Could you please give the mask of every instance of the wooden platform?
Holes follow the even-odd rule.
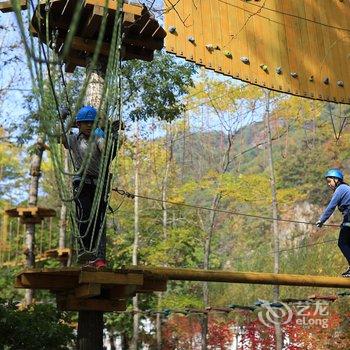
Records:
[[[140,273],[123,270],[108,270],[98,271],[92,268],[62,268],[58,269],[38,269],[26,270],[18,274],[16,278],[15,287],[20,288],[41,289],[45,289],[49,290],[56,295],[57,305],[60,310],[74,311],[85,310],[89,310],[109,312],[116,311],[124,311],[126,308],[126,299],[131,297],[138,293],[150,293],[156,291],[165,291],[167,286],[167,280],[158,278]]]
[[[65,68],[66,72],[73,72],[76,66],[87,67],[87,58],[92,56],[96,48],[98,37],[104,16],[106,19],[105,34],[103,38],[98,60],[104,68],[109,56],[111,40],[115,30],[114,26],[117,4],[117,0],[109,0],[106,10],[104,0],[52,0],[48,1],[40,1],[31,20],[30,31],[33,36],[37,37],[55,51],[66,64]],[[125,60],[138,59],[149,61],[153,59],[154,51],[163,49],[166,32],[159,24],[145,6],[138,4],[124,3],[122,9],[123,13],[121,58]],[[75,33],[69,47],[67,47],[66,38],[71,30],[74,13],[79,10],[80,16]],[[13,11],[11,1],[2,1],[0,5],[0,11],[8,12]],[[24,10],[27,5],[26,1],[21,0],[20,5]],[[64,52],[69,54],[62,56]]]
[[[71,249],[69,248],[59,248],[55,249],[52,249],[45,251],[43,255],[48,258],[50,258],[62,260],[68,260],[68,259],[71,254]]]
[[[62,262],[67,262],[67,261],[72,253],[71,249],[69,248],[58,248],[56,249],[51,249],[44,252],[35,256],[35,264],[40,263],[46,261],[50,259],[56,259]],[[26,261],[22,259],[20,260],[14,260],[6,261],[1,264],[0,263],[0,267],[8,267],[25,266],[26,262]]]
[[[18,208],[13,208],[6,210],[5,211],[6,214],[11,217],[19,217],[20,219],[21,224],[37,224],[41,222],[45,217],[52,217],[56,216],[56,214],[55,210],[47,208],[37,207],[16,207]]]

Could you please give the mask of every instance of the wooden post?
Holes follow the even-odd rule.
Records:
[[[6,207],[3,213],[2,231],[2,235],[0,243],[0,266],[5,260],[5,253],[7,244],[8,228],[8,216],[5,211],[6,209]]]
[[[103,320],[103,312],[91,311],[79,311],[78,322],[78,350],[96,350],[103,349],[103,329],[104,325]]]
[[[34,207],[37,205],[38,195],[39,181],[41,174],[41,166],[43,153],[46,148],[44,141],[41,137],[39,137],[35,146],[35,151],[32,157],[30,171],[31,178],[31,182],[29,192],[29,198],[28,203],[29,207]],[[26,224],[26,247],[25,251],[26,259],[26,267],[31,268],[35,267],[35,224]],[[27,289],[25,293],[25,303],[27,306],[31,304],[33,299],[33,290]]]

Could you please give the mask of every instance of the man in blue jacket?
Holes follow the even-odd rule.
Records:
[[[345,258],[348,260],[349,268],[341,275],[345,277],[350,277],[350,187],[344,181],[344,176],[341,170],[335,168],[328,170],[324,177],[326,178],[327,184],[334,192],[331,200],[318,221],[317,221],[316,225],[320,228],[324,224],[333,213],[337,206],[343,216],[343,220],[341,226],[338,243],[338,245]]]

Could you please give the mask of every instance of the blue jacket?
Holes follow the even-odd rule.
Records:
[[[344,184],[340,184],[336,189],[328,205],[321,216],[319,220],[323,223],[328,220],[328,219],[333,213],[336,207],[340,210],[343,216],[343,222],[350,222],[349,212],[350,210],[350,186]]]

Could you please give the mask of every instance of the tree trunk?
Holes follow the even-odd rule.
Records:
[[[211,242],[216,216],[216,212],[211,210],[210,214],[209,229],[205,241],[203,268],[206,270],[210,269],[210,260]],[[208,315],[204,312],[202,320],[202,350],[207,350],[207,344],[208,322]],[[204,307],[209,306],[209,293],[208,282],[203,282],[203,299]],[[211,208],[215,210],[218,206],[221,198],[221,194],[216,194],[212,202]]]
[[[103,331],[104,327],[103,316],[103,312],[97,311],[79,311],[78,328],[78,342],[79,350],[89,350],[102,349],[103,345]],[[101,104],[104,81],[104,72],[98,65],[91,73],[87,87],[85,97],[85,105],[89,105],[94,107],[98,110]],[[91,71],[90,62],[86,69],[87,75]]]
[[[272,211],[273,225],[274,259],[274,273],[279,273],[280,266],[279,247],[279,242],[278,217],[278,208],[276,192],[276,186],[273,155],[272,148],[272,142],[270,122],[270,93],[269,90],[266,94],[266,114],[265,119],[267,140],[267,144],[268,158],[270,174],[270,180],[272,200]],[[276,350],[281,350],[283,346],[283,339],[282,335],[281,326],[279,320],[275,320]],[[273,287],[273,295],[274,301],[278,301],[280,298],[280,290],[278,285]]]
[[[30,169],[31,181],[30,185],[29,194],[28,207],[34,207],[37,205],[38,197],[39,180],[41,175],[41,169],[42,157],[43,153],[46,148],[45,144],[43,139],[39,137],[36,144],[34,153],[31,160],[31,165]],[[35,224],[26,224],[26,247],[25,251],[26,259],[26,268],[35,268]],[[25,303],[28,307],[32,302],[34,293],[33,290],[27,289],[25,293]]]
[[[213,198],[211,206],[211,210],[209,219],[207,227],[201,219],[202,227],[203,231],[207,233],[205,240],[203,268],[207,270],[210,269],[210,259],[211,245],[212,237],[215,225],[216,215],[216,210],[219,206],[221,199],[221,193],[217,193]],[[230,157],[230,153],[232,146],[232,139],[233,135],[229,132],[227,137],[228,143],[227,149],[226,149],[222,158],[221,165],[220,173],[222,174],[226,173],[228,169],[231,162]],[[208,319],[208,315],[203,313],[202,324],[202,336],[201,349],[206,350],[207,348]],[[209,306],[209,293],[208,282],[203,282],[203,302],[205,307]]]
[[[173,140],[172,133],[167,127],[166,140],[166,145],[170,140],[170,146],[168,151],[167,149],[166,159],[165,170],[162,182],[162,212],[163,216],[162,219],[163,237],[166,241],[168,237],[168,223],[167,198],[168,182],[171,164],[173,157]],[[158,299],[158,312],[156,316],[156,330],[157,350],[162,350],[162,334],[161,323],[162,319],[161,308],[162,293],[157,293]]]
[[[139,150],[139,127],[138,122],[136,122],[135,131],[135,149],[134,168],[135,172],[134,181],[134,191],[135,195],[134,202],[134,240],[132,260],[132,265],[138,265],[138,255],[139,233],[139,199],[138,195],[139,193],[139,157],[140,159]],[[133,309],[134,313],[133,318],[133,335],[130,346],[131,350],[137,350],[138,343],[139,337],[139,327],[138,298],[137,294],[133,298]]]
[[[0,244],[0,266],[5,260],[5,253],[7,248],[8,232],[8,221],[9,217],[10,216],[6,215],[5,210],[9,208],[5,207],[3,216],[2,229],[2,238]]]
[[[121,349],[124,350],[129,350],[128,337],[126,332],[122,332],[124,333],[121,333]]]
[[[93,311],[79,311],[78,326],[78,350],[92,350],[103,349],[103,312]]]
[[[115,334],[114,336],[113,332],[109,332],[109,336],[110,350],[117,350],[116,347],[115,342],[116,338],[115,340]]]

